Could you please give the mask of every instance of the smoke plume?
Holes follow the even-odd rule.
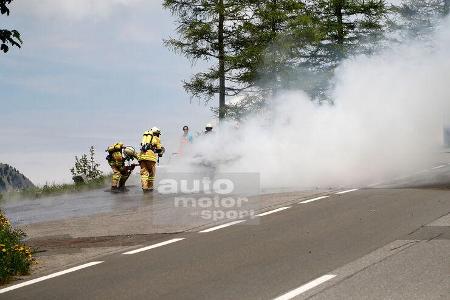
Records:
[[[216,172],[260,172],[263,187],[293,187],[297,188],[339,186],[363,186],[411,173],[431,164],[436,158],[436,153],[441,151],[443,126],[450,121],[450,23],[448,19],[435,32],[430,43],[426,44],[422,41],[409,41],[383,50],[372,56],[363,55],[352,57],[342,62],[335,72],[332,94],[334,105],[317,105],[302,91],[280,93],[276,99],[271,99],[271,115],[255,116],[240,125],[238,129],[229,123],[221,126],[214,135],[200,138],[191,147],[190,155],[183,160],[193,170],[212,162]]]

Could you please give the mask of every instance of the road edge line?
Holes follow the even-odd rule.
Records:
[[[50,279],[70,273],[79,270],[93,266],[105,262],[103,261],[95,261],[93,262],[87,263],[79,266],[68,269],[54,273],[41,277],[27,281],[1,289],[0,290],[0,294],[4,293],[23,287],[49,279]]]

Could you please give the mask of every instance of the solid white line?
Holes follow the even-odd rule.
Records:
[[[275,300],[288,300],[293,298],[327,281],[337,276],[335,275],[325,275],[312,281],[304,285],[300,286],[300,287],[280,296],[274,299]]]
[[[441,165],[439,166],[433,167],[432,170],[434,170],[442,168],[448,166],[446,165]]]
[[[177,239],[172,239],[167,241],[152,245],[134,250],[123,253],[121,254],[128,255],[134,254],[145,251],[159,247],[174,243],[185,239],[183,238],[175,238]]]
[[[5,288],[1,289],[0,290],[0,294],[20,288],[26,286],[56,277],[69,273],[86,268],[92,266],[102,263],[104,262],[102,261],[94,261],[96,262],[92,262],[75,267],[62,271],[45,276],[31,280]]]
[[[235,221],[228,223],[224,224],[214,227],[204,230],[198,232],[202,233],[206,233],[221,229],[227,227],[243,222],[245,222],[245,220],[237,220],[239,221]]]
[[[322,199],[329,198],[329,196],[322,196],[320,197],[319,197],[311,199],[304,201],[298,203],[300,204],[304,204],[320,200]]]
[[[260,217],[268,215],[281,211],[291,208],[290,206],[286,207],[283,207],[269,211],[256,215],[258,217]]]
[[[358,191],[360,189],[349,189],[351,190],[340,191],[342,192],[337,192],[336,195],[339,195],[349,193],[354,191]]]

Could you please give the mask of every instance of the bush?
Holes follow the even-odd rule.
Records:
[[[100,164],[97,163],[94,158],[95,154],[95,150],[92,145],[89,150],[89,158],[87,154],[83,154],[80,159],[75,155],[75,166],[69,170],[75,178],[76,177],[80,176],[88,180],[93,180],[101,177],[104,174],[99,169]]]
[[[22,243],[22,242],[26,235],[23,231],[13,228],[10,223],[1,210],[0,211],[0,284],[7,283],[13,276],[29,274],[31,266],[35,261],[32,255],[32,249]]]

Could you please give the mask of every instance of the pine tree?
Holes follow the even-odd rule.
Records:
[[[206,71],[195,74],[190,81],[184,81],[184,89],[194,97],[200,97],[208,101],[218,94],[219,98],[218,114],[220,119],[224,118],[227,110],[234,116],[242,116],[240,109],[247,110],[253,107],[262,108],[261,102],[281,89],[302,88],[314,94],[322,92],[325,88],[323,84],[341,59],[360,49],[365,49],[360,45],[370,45],[371,39],[382,32],[383,18],[387,11],[383,0],[317,0],[313,1],[281,0],[164,0],[164,7],[170,10],[177,19],[179,37],[166,40],[166,45],[193,61],[201,60],[210,61],[211,67]],[[225,97],[238,95],[244,91],[244,97],[241,103],[225,106]]]
[[[247,68],[249,75],[245,79],[254,84],[258,85],[262,89],[273,95],[280,89],[285,88],[289,88],[289,83],[295,63],[301,54],[301,50],[314,45],[320,40],[319,32],[316,27],[317,20],[315,20],[313,15],[307,10],[305,5],[302,1],[292,0],[272,0],[268,1],[254,0],[249,7],[253,10],[252,18],[246,21],[244,27],[251,38],[247,40],[250,44],[244,45],[247,50],[243,53],[247,56],[243,60],[253,56],[251,63]]]
[[[190,81],[184,81],[184,88],[190,95],[209,101],[217,94],[219,95],[219,107],[218,112],[220,120],[224,118],[226,113],[226,96],[234,96],[246,88],[240,79],[242,67],[238,58],[240,50],[238,46],[242,37],[239,33],[241,29],[242,21],[246,16],[243,1],[221,0],[165,0],[163,6],[171,11],[173,15],[177,17],[177,30],[179,37],[170,39],[165,42],[167,46],[184,55],[193,62],[203,60],[211,63],[211,67],[206,71],[195,74]]]
[[[325,66],[334,66],[343,58],[360,50],[367,50],[363,45],[371,45],[376,38],[380,37],[384,24],[385,17],[388,12],[385,1],[381,0],[316,0],[314,1],[307,1],[307,5],[320,20],[320,25],[323,36],[323,38],[318,48],[312,53],[310,57],[315,64]]]
[[[445,16],[449,14],[450,0],[405,0],[399,5],[395,5],[391,8],[395,15],[395,21],[391,24],[394,28],[403,30],[403,31],[408,33],[409,37],[425,37],[432,31],[444,15]]]

